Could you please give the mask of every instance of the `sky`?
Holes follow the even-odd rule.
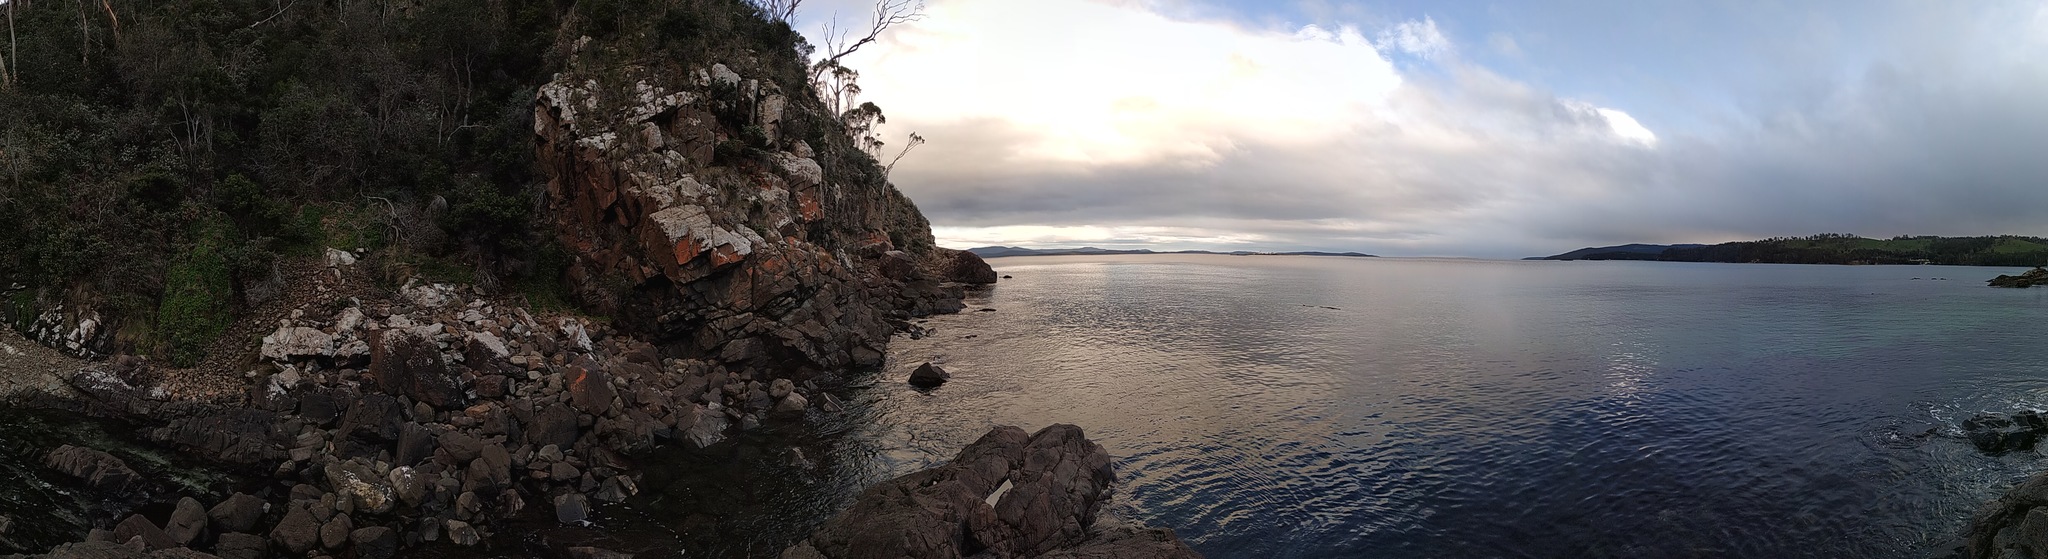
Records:
[[[2048,1],[1565,1],[927,0],[924,20],[896,27],[845,61],[860,72],[861,99],[882,106],[888,119],[878,136],[895,147],[912,131],[928,139],[897,164],[890,179],[922,208],[944,246],[1102,247],[1172,249],[1359,251],[1394,256],[1522,257],[1618,243],[1716,242],[1831,232],[1870,236],[2015,234],[2048,235]],[[858,27],[871,13],[871,0],[807,0],[795,23],[817,45],[826,20]]]

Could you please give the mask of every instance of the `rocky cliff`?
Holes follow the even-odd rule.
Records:
[[[534,119],[553,227],[573,257],[566,278],[577,300],[596,313],[616,317],[616,325],[662,346],[666,355],[704,359],[802,379],[820,372],[879,365],[886,339],[905,318],[960,310],[960,281],[991,283],[987,266],[958,268],[962,253],[934,247],[928,225],[912,203],[879,177],[865,157],[827,169],[810,142],[789,132],[788,122],[801,118],[816,120],[823,106],[772,81],[745,77],[721,62],[693,68],[658,66],[607,70],[601,78],[576,66],[539,90]],[[811,136],[831,150],[850,150],[842,131]]]

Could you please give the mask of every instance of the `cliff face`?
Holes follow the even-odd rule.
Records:
[[[911,203],[885,182],[865,156],[827,169],[810,142],[790,131],[795,120],[819,121],[825,107],[770,80],[747,78],[722,63],[699,68],[634,68],[583,71],[575,64],[539,90],[533,123],[552,226],[572,260],[565,279],[578,302],[595,313],[614,317],[618,327],[661,345],[668,356],[712,359],[736,368],[758,368],[800,378],[823,371],[880,365],[887,337],[908,318],[960,309],[961,287],[950,282],[957,253],[933,247],[928,224]],[[843,153],[851,145],[835,125],[810,138]]]

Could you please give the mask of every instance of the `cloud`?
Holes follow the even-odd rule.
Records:
[[[914,131],[932,140],[898,165],[891,179],[921,205],[948,246],[996,244],[1358,250],[1375,253],[1522,256],[1597,244],[1726,240],[1831,231],[1879,235],[2038,232],[2048,220],[2048,160],[2030,152],[2048,141],[2048,60],[1995,41],[1952,52],[1982,54],[1963,65],[1932,48],[1833,76],[1816,76],[1696,117],[1707,125],[1670,130],[1613,101],[1564,95],[1463,59],[1430,17],[1375,29],[1339,24],[1270,27],[1172,15],[1150,4],[1052,0],[1009,2],[935,0],[929,20],[896,31],[856,59],[868,97],[888,110],[890,137]],[[1970,35],[1983,22],[1942,20],[1924,31],[1927,41]],[[2031,27],[2038,9],[2004,20]],[[1422,66],[1396,65],[1396,55],[1420,58]]]
[[[1452,46],[1450,42],[1439,30],[1433,18],[1426,18],[1421,21],[1404,21],[1381,33],[1380,42],[1383,48],[1394,49],[1426,59],[1433,59],[1451,52]]]

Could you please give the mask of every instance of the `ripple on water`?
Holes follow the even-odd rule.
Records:
[[[1205,257],[1159,257],[994,259],[1007,279],[976,302],[1002,311],[933,318],[942,335],[893,346],[891,372],[943,358],[955,381],[927,395],[882,381],[858,399],[879,420],[852,435],[902,470],[943,458],[994,424],[1077,423],[1119,457],[1118,514],[1174,528],[1214,557],[1922,557],[1946,551],[1970,511],[2042,462],[2037,456],[1981,457],[1954,436],[1957,422],[1981,410],[2006,411],[2048,403],[2048,346],[2026,342],[2048,333],[2048,322],[2029,320],[2045,303],[1954,283],[1905,281],[1904,268]],[[1947,271],[1961,278],[1999,270]]]

